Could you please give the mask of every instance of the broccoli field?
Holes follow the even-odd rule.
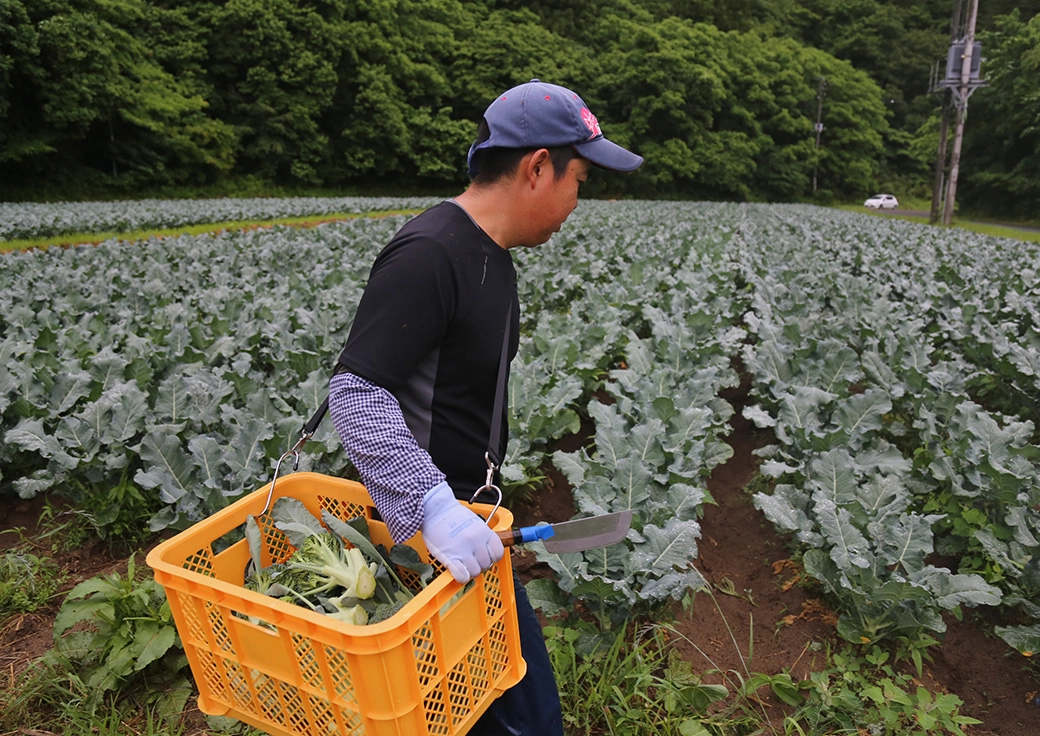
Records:
[[[1040,245],[801,205],[649,202],[583,202],[553,241],[515,255],[523,309],[521,346],[510,375],[511,439],[503,474],[519,520],[633,509],[633,530],[622,545],[576,554],[523,553],[520,559],[532,598],[547,615],[578,601],[607,625],[678,610],[680,639],[725,659],[754,645],[753,669],[810,676],[819,653],[810,644],[827,640],[865,647],[934,640],[925,686],[958,694],[984,734],[1035,734],[1038,717],[1030,697],[1040,686],[1029,660],[1040,640]],[[0,275],[0,493],[12,508],[52,497],[92,498],[97,513],[117,520],[127,494],[145,499],[143,522],[154,535],[182,529],[262,485],[324,396],[329,366],[341,347],[372,259],[406,215],[292,227],[7,254]],[[300,468],[342,475],[351,471],[329,421],[306,447]],[[970,672],[962,650],[994,660],[989,674]],[[718,616],[744,633],[709,631]],[[708,668],[693,647],[686,652],[695,669]]]

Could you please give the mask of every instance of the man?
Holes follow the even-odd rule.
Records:
[[[408,222],[377,257],[330,385],[330,412],[346,449],[395,541],[403,542],[420,530],[428,550],[462,584],[502,559],[503,545],[482,519],[456,498],[468,500],[487,483],[487,455],[504,457],[508,433],[503,401],[499,436],[490,438],[507,320],[509,325],[508,358],[515,356],[518,343],[519,303],[510,248],[537,246],[547,241],[576,207],[579,187],[588,178],[590,166],[629,172],[641,166],[642,158],[605,139],[596,119],[577,94],[565,88],[535,80],[506,91],[488,107],[467,158],[471,184],[460,196],[436,205]],[[522,652],[529,669],[521,682],[493,703],[471,734],[563,734],[560,702],[539,623],[521,585],[515,580]]]

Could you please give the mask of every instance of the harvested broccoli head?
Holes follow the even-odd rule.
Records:
[[[346,623],[354,625],[363,626],[369,622],[369,616],[366,610],[359,604],[352,607],[340,610],[335,613],[326,614],[331,618]]]
[[[402,609],[405,605],[407,601],[397,600],[392,603],[381,603],[375,607],[374,611],[369,616],[367,623],[377,623],[388,619]]]
[[[341,588],[345,590],[345,595],[361,599],[371,598],[375,591],[374,571],[370,568],[361,552],[356,548],[347,548],[336,534],[326,532],[309,536],[299,548],[285,563],[285,570],[276,580],[304,598],[331,593]]]
[[[275,597],[279,597],[285,593],[283,586],[274,580],[284,571],[285,566],[281,564],[273,564],[267,567],[257,570],[250,574],[244,581],[244,587],[264,595],[269,595]]]
[[[369,615],[366,609],[359,603],[357,598],[345,594],[339,597],[334,598],[329,601],[335,611],[328,613],[330,617],[343,622],[356,625],[366,625],[369,621]],[[349,603],[349,599],[354,604]]]

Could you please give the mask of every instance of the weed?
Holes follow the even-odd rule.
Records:
[[[30,613],[45,605],[55,593],[64,578],[63,574],[51,560],[43,558],[23,550],[12,549],[4,552],[0,557],[0,622],[17,613]]]
[[[921,734],[952,734],[964,736],[963,726],[982,723],[976,719],[958,714],[962,701],[955,695],[942,693],[934,694],[916,683],[911,675],[899,672],[889,663],[890,653],[877,645],[863,653],[848,647],[829,656],[831,666],[826,670],[812,673],[809,680],[799,685],[805,699],[792,718],[797,722],[806,724],[810,733],[831,732],[827,729],[846,730],[851,733],[865,732],[877,736],[890,736],[911,732]]]
[[[39,526],[33,543],[38,546],[48,543],[51,552],[64,552],[79,548],[98,538],[97,524],[91,513],[83,509],[75,508],[59,509],[47,499],[40,513]]]
[[[893,664],[904,661],[913,665],[917,678],[921,676],[928,648],[939,642],[927,635],[899,637],[887,647],[875,645],[868,649],[847,645],[838,652],[826,651],[827,666],[810,673],[808,679],[797,681],[790,674],[797,661],[781,673],[769,674],[753,672],[753,633],[745,650],[741,648],[712,590],[706,587],[696,592],[708,594],[715,603],[741,662],[741,671],[723,671],[709,655],[671,626],[657,625],[663,630],[683,639],[710,664],[709,673],[719,673],[732,695],[729,713],[739,713],[773,733],[778,733],[758,695],[762,687],[767,687],[775,699],[789,708],[780,725],[785,734],[847,733],[874,736],[893,736],[906,733],[963,735],[963,726],[981,723],[959,713],[962,702],[956,695],[930,692],[918,684],[913,675],[900,671]],[[805,651],[821,648],[810,644]]]
[[[126,699],[133,714],[148,713],[143,733],[156,733],[149,724],[154,722],[174,723],[181,717],[192,688],[185,674],[187,662],[180,645],[163,589],[150,577],[140,578],[131,556],[125,576],[115,573],[90,578],[71,590],[54,621],[55,646],[0,694],[0,731],[26,724],[38,727],[46,722],[58,733],[126,733],[105,728],[108,723],[118,725],[123,718],[114,716],[116,703]]]
[[[664,629],[656,626],[639,627],[633,624],[615,632],[603,633],[586,624],[565,627],[549,626],[545,630],[550,657],[555,671],[563,705],[565,731],[570,734],[611,734],[668,733],[695,736],[726,733],[732,735],[751,733],[753,725],[750,721],[709,713],[709,707],[729,695],[726,687],[707,683],[668,648]]]
[[[144,492],[130,480],[128,469],[124,471],[118,481],[110,484],[77,482],[69,497],[81,511],[73,518],[88,525],[96,536],[114,549],[129,551],[152,536],[148,520],[164,506],[157,494]]]
[[[169,692],[157,701],[172,708],[171,712],[181,712],[187,698],[187,680],[183,673],[187,663],[180,646],[169,605],[162,588],[150,577],[139,579],[131,556],[125,577],[115,573],[95,577],[77,585],[69,594],[53,624],[57,645],[47,656],[54,664],[68,672],[68,680],[76,689],[88,694],[119,693],[136,684],[163,685],[182,695],[171,696]]]

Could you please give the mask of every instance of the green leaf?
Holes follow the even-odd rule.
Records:
[[[277,528],[287,533],[290,543],[296,547],[300,547],[305,539],[310,536],[324,533],[326,530],[318,518],[313,515],[302,501],[288,496],[284,496],[275,500],[269,513]]]
[[[102,394],[116,384],[123,381],[124,375],[124,370],[129,363],[127,359],[115,351],[112,346],[106,346],[91,359],[89,371],[96,383],[100,384]]]
[[[182,423],[189,415],[190,403],[188,391],[188,382],[182,374],[177,373],[170,376],[161,382],[156,393],[153,413],[155,420],[174,425]]]
[[[668,397],[658,397],[652,401],[652,405],[654,413],[663,422],[668,423],[672,418],[677,416],[678,412],[672,399]]]
[[[89,396],[94,377],[84,371],[64,371],[57,375],[51,391],[50,402],[55,414],[63,414],[69,410],[81,399]]]
[[[620,416],[616,405],[608,406],[594,400],[588,405],[590,415],[596,423],[596,433],[595,440],[597,452],[597,461],[611,470],[617,467],[622,458],[628,456],[631,452],[628,442],[628,428]]]
[[[856,500],[857,485],[854,473],[854,464],[852,458],[844,447],[836,447],[817,456],[808,465],[807,489],[823,495],[836,505],[841,506],[852,503]]]
[[[55,618],[53,626],[54,635],[57,640],[64,633],[78,624],[96,620],[109,622],[114,620],[115,614],[115,606],[111,601],[104,598],[89,598],[84,600],[78,599],[68,599],[62,606]]]
[[[684,521],[689,520],[696,520],[700,515],[706,494],[705,489],[681,483],[674,483],[667,489],[662,504],[669,517]]]
[[[188,443],[188,448],[195,466],[198,471],[197,476],[201,484],[209,488],[219,490],[223,488],[224,448],[220,439],[214,434],[200,434],[191,438]]]
[[[683,721],[679,725],[679,732],[680,736],[710,736],[711,732],[705,727],[701,721],[697,720],[688,719]]]
[[[823,366],[819,376],[814,382],[827,392],[840,392],[851,383],[861,378],[859,360],[857,354],[844,341],[835,339],[827,339],[820,343],[819,348],[824,354]]]
[[[145,418],[149,411],[146,395],[134,382],[118,384],[105,395],[109,402],[109,411],[105,428],[100,436],[101,442],[105,444],[118,445],[129,441],[145,429]]]
[[[947,569],[928,566],[919,572],[910,576],[911,581],[928,589],[934,596],[935,604],[943,609],[950,610],[961,604],[972,606],[986,605],[998,606],[1003,598],[999,589],[987,583],[981,576],[973,574],[951,574]]]
[[[172,624],[162,625],[155,621],[145,620],[139,622],[134,633],[134,638],[131,651],[135,659],[134,670],[139,671],[163,657],[174,645],[177,639],[177,633],[175,628]]]
[[[825,419],[822,410],[825,405],[838,397],[836,395],[814,387],[792,386],[788,394],[783,396],[776,430],[778,437],[785,438],[790,435],[790,428],[796,428],[802,436],[812,436],[821,432]]]
[[[862,353],[862,366],[867,377],[894,398],[899,398],[905,393],[905,389],[898,376],[877,352],[868,350]]]
[[[40,419],[22,419],[14,428],[7,431],[4,435],[4,442],[29,452],[35,452],[67,469],[75,469],[79,463],[78,459],[68,454],[63,448],[57,438],[47,433]]]
[[[1005,525],[1014,531],[1014,537],[1016,542],[1026,548],[1033,549],[1040,547],[1040,543],[1034,534],[1037,523],[1037,513],[1023,505],[1009,508],[1005,515]]]
[[[772,415],[767,412],[759,405],[752,405],[744,408],[742,412],[742,416],[752,422],[759,428],[767,428],[775,426],[777,421]]]
[[[153,433],[145,436],[137,449],[145,465],[145,470],[138,470],[134,480],[144,488],[158,488],[163,502],[172,503],[191,493],[195,484],[192,465],[183,451],[180,438],[174,434],[159,434]]]
[[[568,613],[573,607],[572,599],[564,593],[553,579],[543,578],[536,578],[525,584],[525,589],[532,605],[535,609],[540,611],[546,616],[551,618],[559,615]]]
[[[630,568],[646,574],[662,574],[673,569],[680,570],[687,568],[696,556],[697,540],[700,536],[700,525],[694,521],[682,521],[673,518],[662,527],[651,524],[644,526],[641,533],[645,540],[643,544],[637,545],[631,554]]]
[[[856,488],[856,497],[867,518],[872,522],[880,524],[891,518],[899,516],[906,510],[910,503],[910,497],[898,476],[882,475],[874,475]]]
[[[230,425],[230,438],[223,455],[224,462],[228,465],[233,478],[232,487],[229,492],[237,494],[242,487],[249,488],[254,487],[253,479],[261,475],[268,463],[263,442],[274,437],[274,428],[270,423],[258,417],[239,415]]]
[[[691,564],[684,570],[671,570],[664,573],[655,579],[651,577],[647,579],[640,578],[640,585],[637,589],[638,597],[643,600],[656,601],[662,601],[670,597],[678,602],[689,591],[705,589],[708,583],[701,573]]]
[[[248,513],[244,525],[244,534],[250,554],[253,571],[258,571],[264,568],[262,560],[263,548],[262,533],[254,515]]]
[[[388,554],[390,562],[400,568],[416,573],[424,586],[428,585],[433,576],[435,569],[433,565],[422,561],[418,551],[414,548],[406,544],[394,544]]]
[[[650,499],[651,477],[650,471],[638,456],[633,453],[618,460],[610,479],[611,485],[617,489],[618,502],[621,508],[637,509]],[[593,486],[586,486],[587,490]]]
[[[1031,657],[1040,652],[1040,623],[1022,626],[994,626],[995,633],[1009,645],[1027,657]]]
[[[910,514],[891,519],[883,523],[874,522],[870,525],[871,533],[878,542],[877,551],[880,561],[886,565],[899,566],[908,573],[923,569],[925,557],[933,552],[933,536],[931,525],[941,517]]]
[[[814,511],[824,535],[833,546],[830,551],[831,557],[840,570],[847,571],[851,568],[870,568],[873,561],[869,543],[859,530],[851,522],[851,515],[847,510],[837,507],[830,498],[817,493],[814,497]]]
[[[81,462],[89,463],[100,449],[101,445],[100,439],[94,431],[89,423],[78,417],[70,416],[64,417],[55,430],[54,437],[68,447],[75,447],[81,456]]]
[[[793,485],[781,484],[776,486],[772,494],[756,493],[753,497],[753,505],[763,512],[768,520],[785,532],[797,532],[800,540],[812,546],[820,546],[824,539],[816,530],[816,525],[808,513],[810,497]]]
[[[587,470],[587,466],[581,452],[577,451],[569,453],[557,450],[552,455],[553,463],[564,475],[573,488],[579,488],[583,485],[585,476]]]
[[[855,394],[842,401],[835,412],[833,417],[851,440],[857,440],[862,436],[881,429],[883,416],[892,411],[892,404],[887,394],[875,389],[867,389],[861,394]]]
[[[761,374],[764,380],[772,385],[774,392],[783,389],[792,381],[794,375],[789,362],[790,353],[774,340],[766,340],[759,345],[748,365],[749,369]]]

